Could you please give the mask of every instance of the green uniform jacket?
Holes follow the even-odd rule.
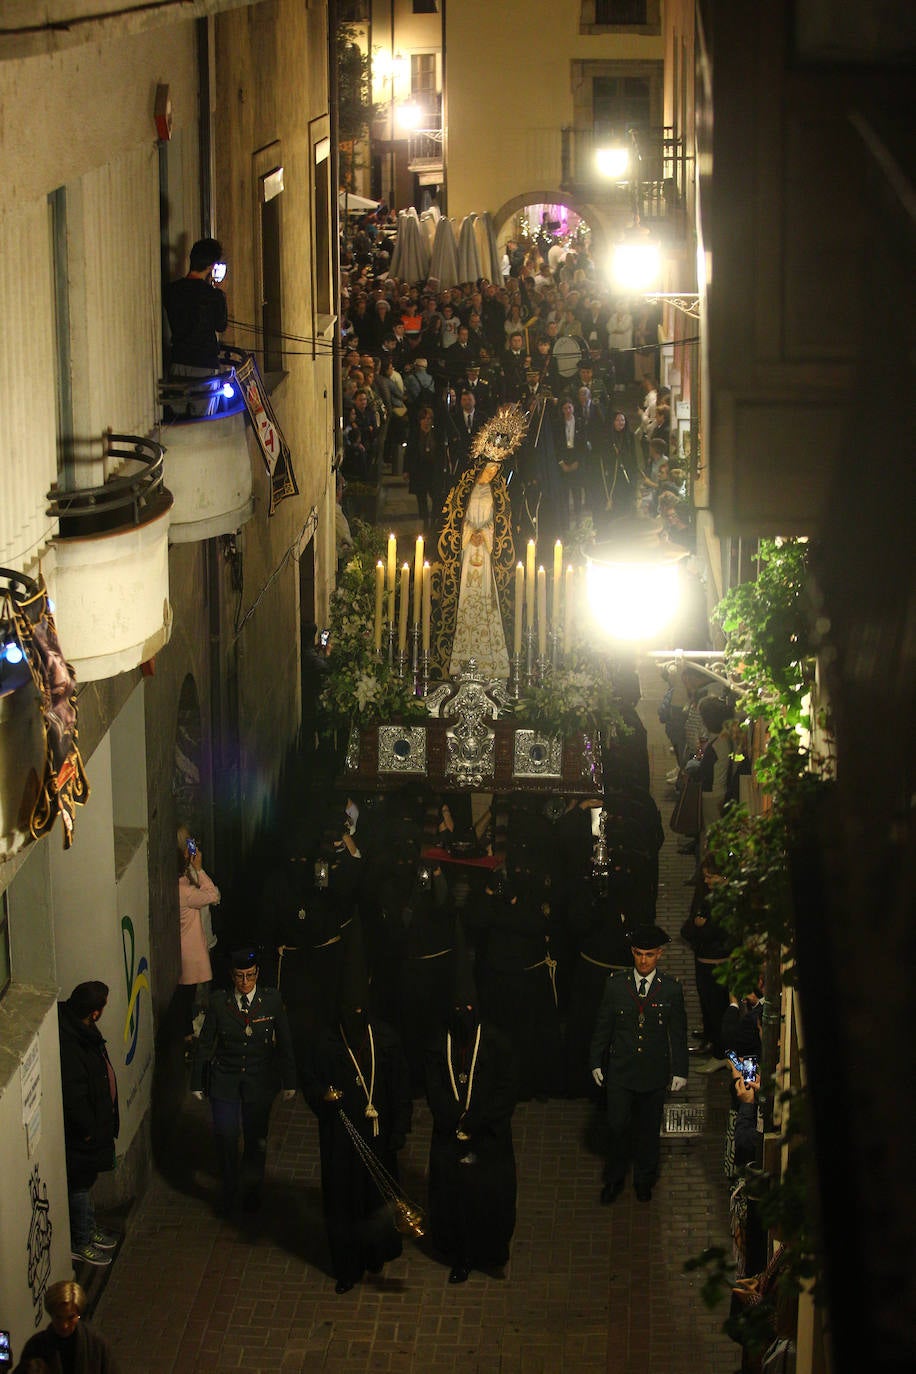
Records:
[[[648,1092],[664,1088],[673,1075],[686,1078],[688,1074],[687,1024],[682,987],[676,978],[656,971],[643,1010],[643,1025],[639,1024],[640,1008],[632,969],[609,974],[597,1017],[590,1051],[590,1068],[603,1067],[608,1087],[620,1087],[639,1092]]]
[[[222,990],[211,993],[209,1005],[194,1056],[190,1084],[191,1092],[205,1089],[209,1097],[224,1100],[242,1099],[252,1102],[272,1099],[281,1088],[292,1089],[297,1086],[296,1068],[287,1017],[279,991],[258,983],[248,1015],[251,1036],[246,1035],[246,1018],[237,1005],[234,993]]]

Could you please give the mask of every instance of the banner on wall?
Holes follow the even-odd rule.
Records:
[[[292,466],[290,449],[282,433],[254,356],[249,354],[236,367],[236,373],[267,472],[270,485],[269,514],[273,515],[277,502],[299,493]]]

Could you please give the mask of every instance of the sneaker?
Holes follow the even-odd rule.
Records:
[[[71,1258],[78,1263],[83,1263],[103,1267],[111,1264],[112,1258],[111,1254],[90,1241],[84,1247],[71,1249]]]
[[[104,1250],[110,1250],[116,1248],[121,1238],[119,1234],[100,1227],[96,1227],[91,1236],[91,1243],[98,1248]]]

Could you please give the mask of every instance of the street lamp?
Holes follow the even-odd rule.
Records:
[[[595,157],[595,164],[600,175],[610,180],[619,181],[625,179],[629,165],[629,151],[626,147],[618,146],[596,148]]]
[[[608,542],[596,546],[586,554],[586,594],[592,617],[598,627],[611,639],[632,644],[657,641],[660,634],[676,616],[680,606],[680,582],[678,566],[689,552],[662,541],[662,522],[639,517],[619,520]]]
[[[395,112],[396,122],[400,129],[406,132],[414,131],[418,129],[424,116],[421,107],[415,102],[411,101],[397,106]]]

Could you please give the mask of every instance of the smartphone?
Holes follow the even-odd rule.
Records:
[[[186,842],[186,852],[189,859],[193,858],[197,854],[198,850],[197,843],[193,838],[189,837]]]
[[[11,1368],[12,1364],[10,1333],[8,1330],[0,1330],[0,1371]]]
[[[321,647],[325,647],[329,644],[330,633],[330,629],[323,629],[319,635],[319,642]]]
[[[751,1083],[757,1075],[759,1062],[756,1056],[739,1057],[734,1051],[729,1050],[726,1055],[727,1059],[738,1071],[742,1076],[746,1084]]]
[[[212,265],[211,274],[213,284],[219,284],[223,282],[227,273],[227,264],[224,262],[217,262]]]

